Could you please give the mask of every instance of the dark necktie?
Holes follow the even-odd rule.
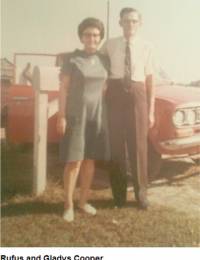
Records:
[[[125,54],[124,69],[125,69],[124,72],[124,86],[126,90],[130,89],[131,85],[131,51],[129,42],[126,42]]]

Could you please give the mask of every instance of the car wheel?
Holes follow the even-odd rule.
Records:
[[[198,159],[192,159],[197,166],[200,166],[200,158],[196,158]]]
[[[152,144],[152,143],[149,142],[148,147],[148,174],[149,182],[150,182],[156,179],[160,172],[161,167],[162,163],[162,161],[161,154],[160,154],[157,152]]]

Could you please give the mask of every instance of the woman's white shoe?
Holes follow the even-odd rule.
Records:
[[[87,203],[85,205],[81,207],[79,205],[79,209],[80,209],[84,212],[90,215],[95,216],[97,214],[97,210],[91,205]]]
[[[63,214],[63,219],[68,222],[72,222],[74,219],[74,211],[71,207],[70,209],[65,210]]]

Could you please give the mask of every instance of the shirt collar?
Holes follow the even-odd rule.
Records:
[[[134,45],[135,43],[139,38],[139,36],[135,36],[129,39],[129,41],[130,45]],[[123,35],[122,38],[123,43],[127,43],[127,40]]]

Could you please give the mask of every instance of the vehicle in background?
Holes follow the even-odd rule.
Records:
[[[191,158],[198,163],[200,156],[200,89],[184,87],[168,83],[165,78],[164,84],[158,84],[156,88],[155,117],[155,124],[149,133],[149,173],[152,178],[158,174],[161,166],[163,157],[172,157],[186,156]],[[18,144],[33,142],[34,130],[34,96],[35,90],[29,86],[17,84],[11,84],[8,91],[7,114],[7,122],[6,137],[8,142]],[[59,143],[59,137],[56,130],[56,126],[57,114],[48,120],[48,143]],[[64,58],[68,54],[63,53],[56,55],[56,66],[61,66]],[[48,92],[49,101],[58,97],[58,91]]]

